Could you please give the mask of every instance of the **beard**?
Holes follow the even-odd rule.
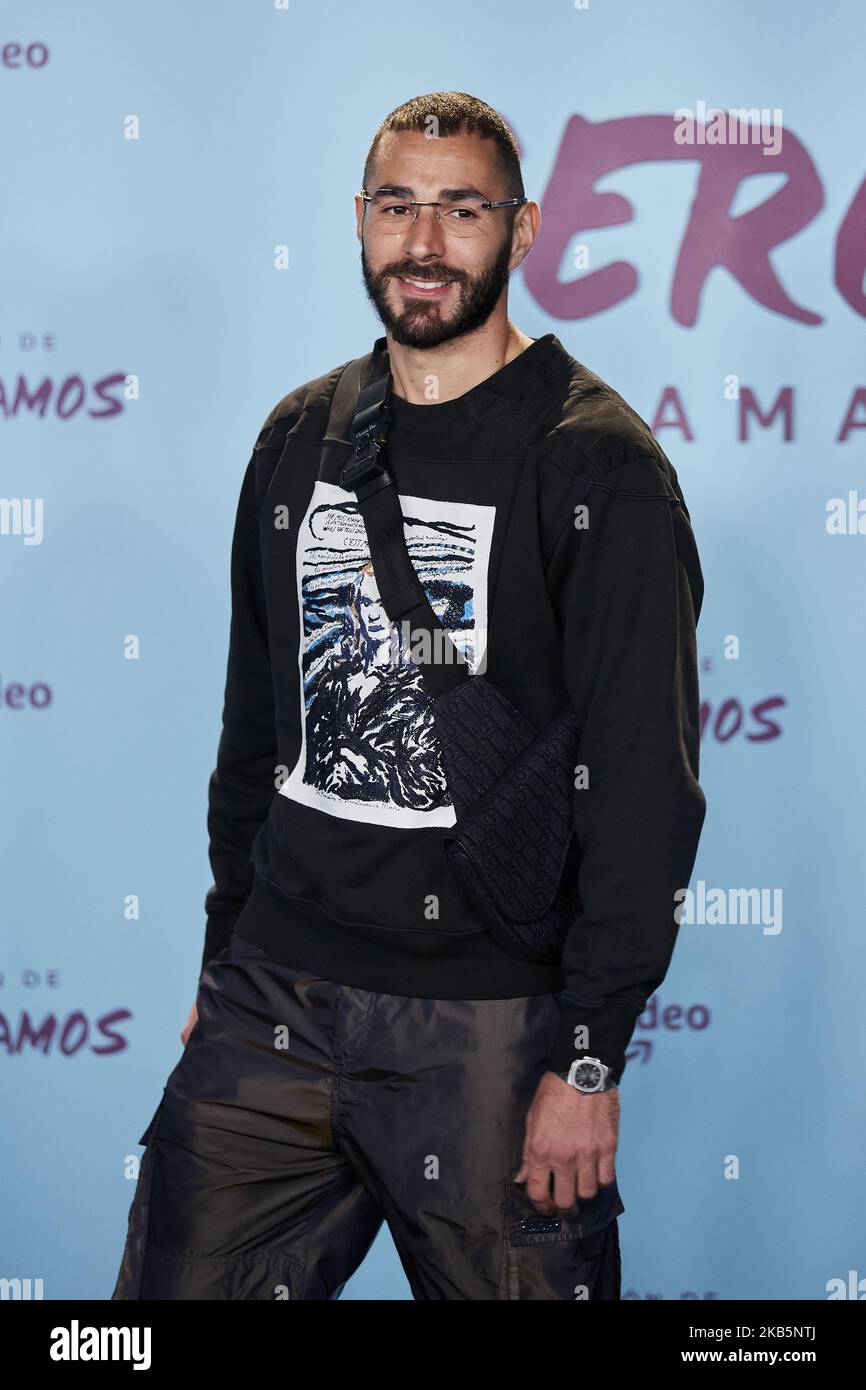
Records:
[[[371,271],[362,242],[361,265],[367,295],[384,326],[389,330],[395,342],[405,347],[423,349],[432,348],[476,330],[488,320],[508,282],[511,253],[511,234],[510,229],[490,262],[479,272],[472,275],[442,265],[418,267],[410,262],[398,261],[386,265],[375,273]],[[417,300],[400,311],[393,310],[387,298],[389,282],[398,276],[412,276],[419,279],[455,281],[456,305],[445,310],[441,301]]]

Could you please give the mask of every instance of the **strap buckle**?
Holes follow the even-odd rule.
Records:
[[[358,492],[359,487],[364,489],[365,495],[393,482],[379,457],[385,445],[390,419],[390,411],[388,402],[390,378],[372,383],[362,390],[359,399],[359,408],[353,419],[351,428],[354,439],[353,455],[340,473],[340,485],[346,490]]]
[[[377,424],[375,423],[358,433],[352,459],[343,467],[340,477],[340,485],[347,490],[355,490],[365,483],[374,479],[383,478],[390,482],[390,478],[386,473],[383,463],[378,460],[384,442],[377,437]]]

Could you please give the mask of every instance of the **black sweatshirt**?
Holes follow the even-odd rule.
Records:
[[[283,961],[334,981],[379,992],[434,998],[500,998],[554,991],[562,1019],[548,1065],[562,1071],[579,1055],[599,1056],[619,1079],[636,1020],[666,973],[677,934],[675,892],[689,884],[706,807],[699,774],[699,701],[695,630],[704,591],[699,556],[676,473],[647,426],[615,391],[567,353],[549,332],[480,384],[453,400],[413,405],[393,393],[387,458],[400,495],[410,556],[426,592],[455,642],[485,662],[484,675],[541,730],[569,698],[582,723],[578,761],[588,772],[574,794],[574,824],[580,852],[579,912],[565,944],[561,968],[517,959],[499,948],[466,899],[443,854],[442,835],[455,819],[420,671],[382,661],[390,645],[356,498],[337,481],[352,446],[326,430],[329,406],[342,366],[292,391],[269,414],[256,441],[241,488],[231,556],[232,614],[222,733],[209,791],[210,860],[215,881],[207,896],[203,966],[225,946],[233,929]],[[385,337],[353,367],[363,385],[388,371]]]

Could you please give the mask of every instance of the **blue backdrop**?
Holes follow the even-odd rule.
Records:
[[[363,293],[352,206],[369,140],[383,115],[412,95],[449,88],[475,93],[506,116],[521,143],[526,191],[542,204],[542,235],[511,283],[510,317],[533,338],[550,331],[649,419],[680,475],[700,549],[707,591],[698,632],[705,722],[700,777],[710,806],[691,887],[695,892],[667,978],[638,1027],[621,1092],[622,1292],[630,1298],[826,1298],[866,1277],[863,1081],[863,637],[866,459],[864,52],[866,13],[852,4],[741,0],[697,8],[686,0],[591,0],[590,4],[397,3],[103,0],[77,7],[6,1],[0,37],[5,203],[0,364],[2,451],[0,705],[3,792],[0,1064],[4,1083],[1,1277],[41,1279],[44,1298],[108,1298],[118,1268],[142,1131],[181,1052],[179,1033],[196,992],[207,887],[206,793],[217,747],[228,638],[229,550],[237,496],[252,443],[268,410],[289,389],[368,349],[382,330]],[[343,1298],[407,1299],[409,1289],[385,1229]],[[711,111],[744,107],[770,113],[760,143],[710,139]]]

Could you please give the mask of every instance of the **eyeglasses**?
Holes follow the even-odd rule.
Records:
[[[437,201],[426,202],[401,196],[408,190],[399,188],[383,187],[370,194],[362,189],[361,194],[374,231],[388,235],[401,234],[416,223],[419,207],[430,206],[434,208],[434,215],[445,233],[450,236],[461,237],[477,236],[484,231],[487,220],[486,211],[507,206],[519,206],[527,202],[526,196],[492,201],[485,200],[480,194],[467,194]]]

